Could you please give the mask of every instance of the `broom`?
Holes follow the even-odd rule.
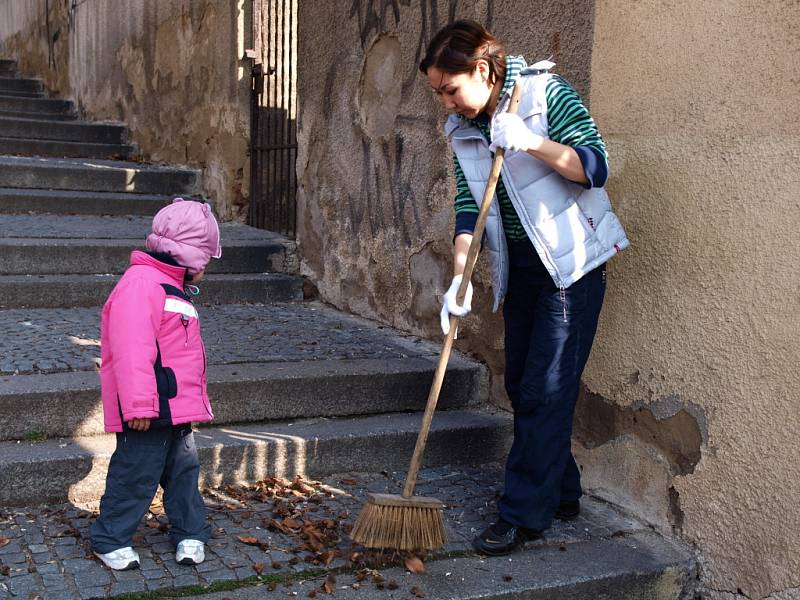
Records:
[[[449,332],[445,338],[408,472],[402,495],[373,493],[368,495],[368,499],[354,525],[351,535],[353,541],[371,548],[390,548],[400,550],[432,550],[445,545],[445,533],[442,513],[443,503],[435,498],[412,496],[421,464],[423,454],[460,318],[451,314]],[[456,299],[458,306],[462,304],[479,254],[483,233],[504,158],[504,149],[498,147],[493,161],[467,257],[464,271]],[[521,94],[521,85],[516,83],[507,112],[516,114]]]

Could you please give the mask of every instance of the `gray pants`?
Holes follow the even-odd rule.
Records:
[[[193,434],[189,425],[148,430],[144,432],[132,431],[117,434],[117,447],[111,459],[107,476],[105,492],[100,501],[100,514],[91,527],[91,541],[93,550],[103,554],[132,545],[132,537],[148,509],[160,483],[164,491],[164,506],[170,525],[170,539],[176,544],[184,539],[194,539],[206,542],[211,531],[207,521],[207,511],[198,489],[199,463]]]

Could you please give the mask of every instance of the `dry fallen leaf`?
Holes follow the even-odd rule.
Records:
[[[258,545],[259,542],[258,539],[252,536],[239,535],[237,537],[240,542],[250,545]]]
[[[10,575],[10,567],[6,565],[0,565],[0,574],[6,576]]]
[[[253,568],[257,575],[261,575],[262,572],[264,568],[264,564],[262,563],[257,563],[253,565]]]
[[[504,575],[503,578],[504,581],[508,582],[512,581],[513,577],[510,575]]]
[[[323,589],[327,594],[332,595],[334,587],[336,583],[336,578],[333,574],[329,574],[326,579],[325,583],[323,585]]]
[[[406,569],[412,573],[419,574],[425,574],[426,570],[423,562],[417,556],[411,556],[405,559],[405,565]]]
[[[426,594],[419,588],[415,586],[411,588],[410,593],[416,597],[419,598],[425,598]]]
[[[10,539],[6,537],[0,536],[0,547],[3,547],[10,543]]]
[[[288,519],[284,519],[283,523],[282,523],[284,527],[291,529],[298,529],[302,526],[301,525],[297,520],[290,518],[286,518]]]
[[[77,529],[73,528],[68,528],[55,534],[54,533],[54,537],[60,538],[67,537],[78,537],[79,533]]]

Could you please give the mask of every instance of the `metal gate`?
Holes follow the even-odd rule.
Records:
[[[296,193],[297,185],[295,167],[297,152],[296,134],[297,96],[296,42],[297,0],[251,0],[253,47],[246,54],[255,60],[252,69],[250,154],[251,168],[249,225],[277,232],[291,238],[296,234]]]

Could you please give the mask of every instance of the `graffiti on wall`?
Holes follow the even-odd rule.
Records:
[[[404,114],[401,105],[392,132],[377,139],[364,134],[360,149],[360,188],[357,194],[348,199],[349,222],[356,232],[365,228],[369,234],[375,236],[388,230],[397,232],[399,244],[407,246],[419,240],[424,231],[425,208],[430,188],[438,181],[449,176],[449,172],[431,173],[430,152],[419,152],[407,143],[409,132],[422,132],[422,139],[429,138],[432,145],[441,134],[440,114]],[[402,32],[404,44],[413,44],[415,58],[404,63],[398,78],[401,83],[397,92],[406,98],[413,94],[413,88],[419,84],[418,65],[432,36],[445,24],[459,17],[459,7],[465,3],[455,0],[439,1],[435,0],[352,0],[350,18],[357,21],[359,38],[363,50],[368,53],[377,37],[398,31],[405,18],[419,24],[418,30],[411,34]],[[493,5],[492,0],[487,0],[484,15],[476,15],[473,8],[468,14],[474,18],[479,18],[490,28]],[[353,242],[357,243],[358,236],[352,236]]]
[[[415,43],[415,57],[410,66],[410,72],[404,80],[404,93],[416,75],[416,66],[420,61],[430,39],[441,27],[457,18],[460,0],[446,0],[446,13],[439,10],[440,0],[419,0],[415,3],[411,0],[353,0],[349,15],[351,19],[356,18],[358,22],[359,34],[362,48],[366,48],[373,38],[383,32],[396,30],[400,24],[403,14],[401,8],[415,5],[419,15],[420,26]],[[485,14],[482,22],[489,30],[492,26],[493,0],[487,0]]]

